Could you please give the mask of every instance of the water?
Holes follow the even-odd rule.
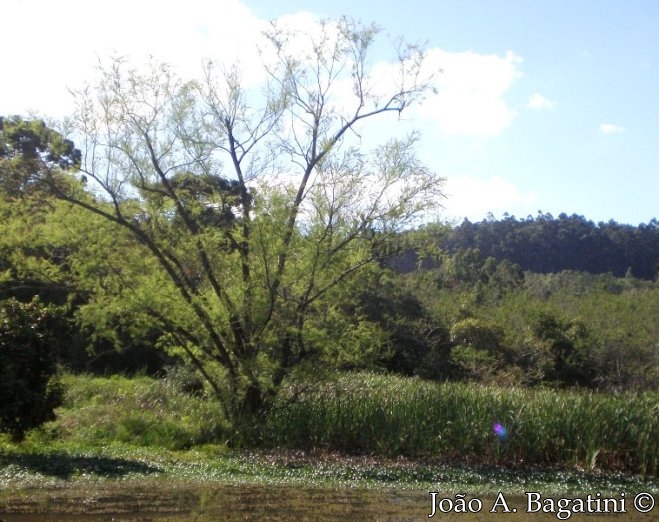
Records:
[[[172,488],[158,486],[142,489],[118,484],[114,485],[84,486],[85,491],[66,489],[6,491],[0,497],[0,516],[4,522],[125,521],[262,521],[394,521],[451,520],[465,522],[508,519],[527,520],[558,520],[555,514],[529,514],[525,512],[525,498],[506,498],[510,508],[517,507],[516,514],[488,513],[495,502],[495,498],[482,498],[483,509],[477,514],[438,514],[429,520],[431,498],[428,491],[312,488],[284,486],[233,485],[195,486]],[[610,520],[640,521],[659,520],[659,507],[655,507],[650,514],[639,515],[627,501],[627,514],[593,515],[571,515],[570,520],[583,522],[601,519]]]

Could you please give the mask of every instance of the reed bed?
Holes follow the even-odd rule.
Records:
[[[659,393],[608,394],[585,391],[560,391],[548,389],[505,388],[463,383],[436,383],[415,379],[366,373],[343,374],[331,381],[305,387],[292,383],[281,392],[277,407],[270,413],[260,429],[261,444],[276,447],[305,449],[320,448],[349,452],[397,456],[437,458],[452,463],[459,462],[476,465],[503,464],[581,467],[585,469],[616,470],[654,475],[659,471]]]

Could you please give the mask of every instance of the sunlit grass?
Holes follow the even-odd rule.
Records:
[[[0,492],[6,492],[5,499],[19,499],[17,492],[50,489],[81,491],[93,488],[117,487],[155,492],[165,488],[193,488],[214,484],[346,488],[388,488],[480,495],[521,494],[525,491],[541,491],[546,495],[651,491],[659,492],[657,478],[609,471],[628,458],[656,465],[657,416],[646,416],[649,408],[656,408],[657,396],[599,396],[593,394],[489,388],[460,384],[435,384],[414,379],[366,374],[342,375],[334,382],[318,383],[298,401],[285,402],[295,390],[287,386],[276,409],[260,425],[258,431],[243,434],[245,442],[261,437],[260,448],[229,448],[225,443],[225,426],[212,400],[201,396],[185,394],[164,382],[148,378],[65,376],[66,396],[56,420],[29,434],[22,444],[0,435]],[[508,428],[509,439],[500,440],[492,430],[493,422],[500,422]],[[588,461],[587,447],[600,449],[592,461],[595,470],[580,470]],[[580,416],[587,409],[600,422],[583,422]],[[542,465],[538,467],[491,466],[513,463]],[[610,435],[627,422],[630,426],[615,438]],[[626,444],[624,451],[615,448],[615,444]],[[623,471],[633,471],[628,460]]]
[[[66,441],[69,445],[100,446],[116,442],[145,447],[158,447],[175,450],[220,440],[227,427],[216,403],[207,399],[183,393],[169,386],[166,381],[143,377],[128,378],[116,376],[108,378],[67,375],[63,379],[65,394],[63,406],[57,410],[57,420],[48,424],[28,437],[28,441],[44,442],[57,440]]]
[[[281,406],[270,415],[261,433],[266,444],[294,448],[323,447],[341,451],[395,456],[432,457],[454,463],[564,466],[591,469],[621,470],[656,475],[659,470],[659,393],[602,394],[585,391],[559,391],[547,389],[503,388],[461,383],[433,383],[416,379],[360,373],[340,376],[334,381],[319,385],[302,394],[298,400],[286,403],[295,391],[294,385],[281,398]],[[499,437],[492,428],[498,422],[507,429],[507,438]]]
[[[184,393],[164,381],[145,377],[125,378],[64,375],[65,404],[57,410],[57,419],[30,433],[23,444],[12,448],[12,452],[43,453],[44,448],[69,455],[96,455],[110,449],[113,456],[126,448],[165,455],[176,451],[175,461],[202,453],[211,462],[242,448],[281,450],[310,450],[391,458],[402,457],[455,466],[514,466],[520,469],[539,468],[636,473],[656,476],[659,470],[659,393],[613,395],[581,391],[558,391],[547,389],[507,388],[461,383],[438,383],[394,376],[358,373],[338,375],[333,381],[290,384],[284,388],[273,411],[242,433],[234,433],[223,418],[217,404],[207,397]],[[498,423],[505,427],[506,438],[494,432],[493,426]]]

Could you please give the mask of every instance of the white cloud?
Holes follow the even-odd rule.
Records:
[[[505,212],[517,213],[525,215],[532,212],[538,198],[535,192],[523,193],[519,188],[509,181],[499,176],[488,178],[481,178],[449,175],[445,191],[448,197],[444,204],[447,217],[458,219],[466,217],[471,220],[481,220],[490,212],[496,215]]]
[[[20,41],[20,49],[3,54],[3,70],[12,71],[12,82],[0,82],[0,113],[22,113],[33,107],[46,115],[61,116],[73,109],[73,102],[67,88],[78,88],[95,77],[94,69],[99,61],[112,54],[129,56],[132,63],[139,63],[149,56],[171,63],[183,77],[199,76],[203,57],[222,57],[232,61],[239,58],[246,77],[254,77],[254,64],[258,63],[257,42],[267,22],[254,16],[245,5],[237,0],[210,2],[206,0],[186,0],[185,5],[155,0],[117,0],[93,3],[82,0],[34,0],[30,2],[9,2],[3,9],[3,26],[0,35],[0,47],[13,50]],[[30,37],[26,37],[26,25],[20,21],[28,21]]]
[[[427,52],[428,67],[443,71],[437,76],[436,83],[438,95],[428,99],[418,110],[419,116],[434,119],[444,134],[463,135],[490,136],[498,135],[510,125],[516,113],[505,101],[504,96],[516,80],[522,76],[518,68],[523,59],[509,51],[503,56],[478,54],[470,51],[454,53],[434,48]]]
[[[598,127],[601,133],[606,135],[615,134],[619,134],[625,132],[625,129],[622,127],[614,124],[608,123],[603,123]]]
[[[206,0],[187,0],[184,6],[158,0],[114,0],[110,6],[105,2],[91,3],[84,0],[34,0],[30,2],[9,2],[3,9],[4,28],[0,33],[0,47],[13,50],[3,55],[3,70],[12,72],[10,81],[0,82],[0,114],[25,113],[32,108],[47,116],[60,117],[73,111],[73,101],[68,89],[76,89],[95,78],[97,62],[110,54],[126,55],[137,65],[150,55],[171,63],[183,77],[199,77],[203,58],[211,57],[228,64],[238,61],[245,84],[255,86],[265,77],[258,49],[268,22],[258,17],[240,0],[213,2]],[[510,125],[516,114],[505,100],[506,93],[520,76],[519,65],[523,60],[512,52],[501,55],[485,55],[472,52],[450,52],[437,48],[427,50],[427,70],[441,70],[436,79],[438,95],[432,96],[405,116],[417,125],[436,125],[443,134],[478,136],[497,136]],[[316,19],[309,11],[282,16],[278,22],[290,28],[312,29]],[[375,71],[391,71],[392,64],[375,61]],[[25,26],[21,20],[30,20],[30,33],[41,37],[25,38]]]
[[[554,108],[554,102],[538,93],[535,93],[529,97],[527,104],[528,107],[535,110],[549,110]]]

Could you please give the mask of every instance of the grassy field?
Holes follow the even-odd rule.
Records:
[[[659,482],[656,478],[659,439],[656,395],[616,396],[548,391],[507,390],[458,384],[435,384],[413,379],[353,373],[305,391],[290,386],[271,415],[247,433],[233,434],[212,402],[198,395],[183,392],[171,381],[147,378],[64,376],[65,403],[57,412],[57,419],[32,432],[19,444],[0,437],[0,490],[11,491],[118,481],[127,484],[217,483],[306,485],[340,487],[397,487],[490,495],[502,490],[517,495],[532,488],[547,494],[641,490],[659,492]],[[507,429],[507,437],[501,437],[492,430],[497,422]]]

